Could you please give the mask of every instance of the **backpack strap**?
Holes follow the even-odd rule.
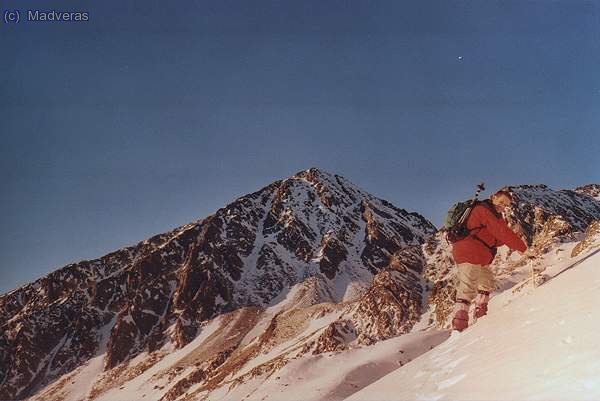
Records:
[[[482,225],[479,225],[481,226],[476,227],[469,231],[469,236],[480,242],[489,249],[494,256],[496,256],[495,255],[497,251],[497,247],[494,245],[489,245],[474,233],[472,231],[476,230],[480,230],[486,226]]]
[[[493,256],[495,256],[497,251],[497,247],[494,245],[490,245],[488,244],[475,234],[473,231],[478,230],[480,230],[485,227],[482,223],[481,225],[470,230],[469,231],[469,236],[480,242],[489,249]],[[491,209],[488,203],[484,201],[477,201],[473,204],[473,208],[478,205],[481,205],[491,211],[496,215],[497,215],[496,211]],[[465,226],[466,228],[466,223]]]

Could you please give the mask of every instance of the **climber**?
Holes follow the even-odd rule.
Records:
[[[506,190],[500,190],[492,195],[489,200],[477,201],[470,212],[465,223],[468,231],[467,236],[453,243],[453,255],[455,262],[458,266],[458,284],[453,315],[452,325],[455,330],[462,331],[468,327],[470,302],[475,298],[475,306],[474,315],[476,319],[486,315],[489,295],[494,289],[494,277],[489,265],[494,258],[498,246],[505,245],[522,253],[526,250],[527,246],[519,236],[510,229],[502,217],[502,212],[513,203],[512,194]]]

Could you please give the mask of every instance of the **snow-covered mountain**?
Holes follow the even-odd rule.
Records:
[[[80,370],[100,377],[90,383],[88,398],[95,398],[137,376],[174,351],[184,349],[207,334],[210,327],[218,328],[211,338],[212,346],[183,365],[171,366],[166,374],[177,385],[164,389],[164,399],[173,399],[200,382],[211,388],[219,386],[229,374],[248,368],[250,362],[258,366],[259,354],[290,339],[305,353],[344,347],[339,336],[354,336],[362,344],[408,331],[420,316],[423,292],[419,272],[420,245],[436,228],[420,215],[400,209],[365,192],[343,178],[312,168],[242,197],[208,217],[95,260],[68,265],[39,280],[0,297],[0,399],[24,398],[51,384],[43,398],[58,399],[75,397],[65,388],[65,377],[76,377],[81,382]],[[390,267],[390,256],[401,250],[407,256]],[[392,298],[383,307],[377,300],[386,294]],[[311,326],[319,319],[327,329]],[[313,330],[300,337],[310,325]],[[336,321],[339,314],[347,317]],[[378,284],[371,286],[374,276]],[[393,316],[383,317],[389,311]]]
[[[208,217],[95,260],[69,265],[35,282],[0,297],[0,398],[23,398],[55,400],[104,400],[127,399],[177,400],[284,399],[341,400],[355,393],[358,400],[391,389],[392,378],[382,387],[366,387],[389,373],[394,377],[430,355],[439,356],[473,332],[499,318],[492,328],[512,324],[501,312],[529,296],[529,267],[522,256],[501,248],[493,264],[498,280],[489,315],[465,332],[447,341],[455,269],[445,237],[423,217],[396,207],[365,192],[339,176],[311,168],[241,198]],[[600,243],[600,202],[596,184],[557,192],[543,185],[508,187],[517,201],[506,217],[515,230],[521,233],[537,256],[536,267],[539,289],[555,287],[572,271],[595,261]],[[404,399],[441,395],[423,385],[423,394],[409,393],[409,387],[438,380],[454,359],[397,380],[394,386],[406,388]],[[446,378],[449,389],[454,376]]]

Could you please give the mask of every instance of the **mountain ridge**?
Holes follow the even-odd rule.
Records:
[[[99,346],[98,330],[116,319],[107,342],[106,369],[111,369],[146,350],[153,351],[172,340],[180,348],[197,336],[200,322],[245,306],[266,307],[283,289],[315,276],[321,283],[311,287],[305,302],[341,301],[346,296],[352,297],[353,286],[366,287],[371,277],[386,265],[388,255],[408,244],[417,245],[436,228],[418,214],[400,209],[361,190],[344,178],[310,168],[284,180],[277,181],[238,199],[207,217],[154,236],[135,245],[112,252],[98,259],[70,264],[42,278],[0,297],[1,312],[0,321],[5,329],[3,336],[2,362],[8,369],[0,372],[1,394],[11,397],[28,394],[47,381],[46,372],[66,373],[94,355]],[[39,355],[46,355],[46,362],[39,363]],[[14,373],[15,366],[27,366]]]

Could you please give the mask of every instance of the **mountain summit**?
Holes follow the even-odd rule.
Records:
[[[246,334],[269,307],[288,299],[288,309],[327,303],[335,304],[356,301],[366,293],[374,277],[388,266],[392,255],[410,246],[418,247],[436,228],[422,216],[396,207],[363,191],[343,177],[312,168],[268,185],[256,192],[243,196],[207,217],[94,260],[70,264],[36,281],[0,297],[0,399],[25,398],[59,378],[93,361],[98,367],[98,372],[122,369],[141,353],[153,354],[166,347],[183,348],[197,337],[206,323],[215,317],[241,310],[245,310],[246,330],[240,329],[238,335]],[[416,305],[420,306],[422,289],[418,278],[413,278],[408,292]]]

